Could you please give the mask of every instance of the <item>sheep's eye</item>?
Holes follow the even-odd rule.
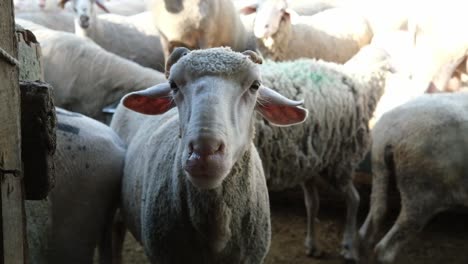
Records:
[[[170,80],[169,83],[170,83],[170,87],[171,89],[174,93],[178,91],[179,89],[176,83],[172,80]]]
[[[253,82],[250,87],[250,90],[255,91],[256,91],[260,88],[260,84],[261,85],[259,81],[257,81],[257,80]]]

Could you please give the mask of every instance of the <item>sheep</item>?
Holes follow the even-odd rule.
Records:
[[[282,0],[282,4],[275,3],[275,6],[260,6],[256,15],[254,25],[254,31],[259,49],[266,58],[276,61],[294,60],[303,57],[320,59],[332,62],[343,63],[350,59],[353,55],[357,53],[361,47],[369,43],[372,36],[372,32],[365,18],[350,11],[352,9],[342,8],[332,8],[311,16],[300,16],[294,11],[286,7],[286,1]]]
[[[300,15],[305,15],[310,16],[325,10],[338,7],[344,6],[346,2],[339,0],[312,0],[314,1],[306,0],[299,1],[281,0],[260,0],[258,1],[245,1],[238,3],[240,1],[234,1],[235,5],[240,12],[241,13],[250,13],[254,12],[261,7],[265,8],[270,8],[276,5],[281,5],[286,8],[290,8],[296,12]]]
[[[317,242],[314,223],[319,207],[319,199],[316,187],[317,180],[321,178],[344,193],[347,206],[347,213],[342,254],[346,260],[358,260],[356,216],[360,198],[352,182],[352,173],[367,152],[370,144],[370,134],[368,122],[384,89],[388,55],[382,50],[370,46],[363,49],[345,65],[307,59],[302,59],[289,62],[267,62],[262,68],[263,84],[293,99],[304,98],[306,107],[311,114],[302,126],[280,129],[272,127],[265,120],[258,120],[256,124],[257,135],[255,143],[263,164],[269,190],[281,190],[301,185],[304,192],[307,215],[307,234],[305,242],[307,256],[321,257],[322,252]]]
[[[54,88],[54,98],[56,105],[66,109],[78,112],[99,120],[104,120],[104,114],[100,112],[102,108],[117,101],[125,94],[129,92],[142,89],[166,81],[165,76],[160,72],[144,67],[115,55],[104,50],[91,41],[81,38],[69,33],[50,30],[30,22],[16,19],[17,23],[33,32],[41,44],[42,52],[42,63],[45,81],[51,84]]]
[[[192,49],[201,49],[222,46],[230,46],[234,51],[256,50],[255,38],[246,31],[234,6],[231,0],[186,0],[174,1],[166,0],[162,1],[154,0],[150,4],[150,10],[153,16],[155,24],[160,33],[165,58],[167,58],[176,46],[183,46]]]
[[[119,202],[120,183],[123,172],[123,164],[125,156],[125,146],[115,132],[103,124],[80,114],[57,108],[57,148],[54,156],[55,170],[55,185],[49,195],[48,199],[39,201],[26,201],[27,227],[31,261],[36,264],[43,263],[55,264],[60,263],[92,264],[95,247],[99,244],[101,263],[110,263],[111,253],[111,241],[108,237],[114,214]]]
[[[26,20],[45,27],[50,29],[67,32],[74,32],[74,16],[72,13],[65,11],[59,12],[22,12],[15,14],[15,18],[20,18],[18,19]]]
[[[388,32],[407,29],[408,19],[411,14],[410,10],[412,5],[418,5],[418,12],[420,12],[422,7],[421,4],[416,1],[396,0],[389,1],[387,0],[358,0],[354,1],[350,1],[346,7],[353,8],[353,12],[358,13],[366,18],[373,34],[381,34]]]
[[[97,2],[100,8],[95,11],[99,14],[106,13],[112,12],[110,13],[126,16],[134,15],[146,11],[146,1],[124,0],[113,0],[104,4],[103,0],[98,0]],[[61,8],[66,10],[69,12],[73,12],[73,8],[69,5],[65,5],[61,6],[59,4],[60,1],[56,0],[14,0],[15,8],[15,14],[26,12],[37,12],[44,11],[49,14],[53,14],[54,12],[58,12]]]
[[[261,61],[253,51],[242,53],[234,52],[227,48],[219,48],[191,51],[185,48],[176,48],[168,60],[169,81],[146,90],[132,93],[124,97],[110,125],[128,143],[122,186],[122,212],[130,231],[142,243],[151,262],[164,263],[262,263],[270,244],[270,218],[268,194],[261,162],[252,141],[254,136],[254,109],[274,124],[285,126],[303,122],[307,116],[307,111],[300,106],[302,102],[290,100],[260,84],[259,68],[256,64]],[[128,115],[129,109],[148,115]],[[167,111],[177,105],[178,111]]]
[[[449,0],[443,5],[437,5],[434,3],[428,3],[425,12],[418,12],[419,9],[414,9],[409,22],[409,30],[414,36],[414,54],[412,57],[412,78],[417,81],[426,86],[429,92],[437,92],[444,91],[447,84],[457,67],[466,60],[468,53],[468,35],[461,32],[465,32],[464,23],[465,11],[468,7],[467,3],[463,1]]]
[[[134,23],[138,21],[139,25],[144,23],[148,24],[152,24],[152,16],[148,13],[142,13],[130,18],[113,14],[108,14],[97,16],[94,7],[95,0],[72,0],[72,4],[75,16],[74,20],[75,30],[75,34],[83,38],[87,37],[108,51],[138,63],[143,66],[152,68],[160,71],[164,71],[164,56],[161,45],[159,34],[154,26],[151,32],[145,26],[144,31],[139,29]],[[70,0],[61,0],[59,4],[64,5]]]
[[[391,228],[374,248],[376,260],[382,263],[393,263],[400,249],[414,237],[435,214],[457,206],[468,206],[467,174],[468,168],[466,160],[468,152],[468,93],[461,92],[449,94],[427,94],[413,100],[385,114],[375,126],[372,132],[373,139],[372,154],[373,181],[370,212],[359,232],[361,239],[370,247],[374,247],[379,232],[383,229],[382,223],[388,210],[388,193],[395,183],[396,188],[401,198],[401,207],[399,215],[394,224]]]
[[[61,11],[63,12],[23,12],[16,15],[17,18],[27,20],[54,30],[69,32],[75,32],[78,36],[90,38],[96,43],[108,51],[138,63],[143,66],[152,68],[160,71],[164,71],[164,57],[157,30],[151,22],[152,18],[149,12],[146,12],[127,17],[111,14],[103,14],[92,20],[88,28],[84,29],[78,25],[74,25],[75,21],[75,17],[72,13]]]

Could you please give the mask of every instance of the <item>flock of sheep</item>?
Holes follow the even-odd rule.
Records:
[[[324,180],[343,193],[347,208],[341,254],[345,260],[360,263],[393,263],[400,249],[436,213],[457,206],[468,206],[468,93],[464,92],[468,38],[461,19],[467,4],[454,0],[425,4],[423,15],[417,2],[378,0],[316,0],[312,1],[260,0],[253,2],[225,0],[113,0],[105,3],[99,0],[44,0],[40,1],[16,0],[16,24],[32,31],[41,43],[43,78],[53,86],[58,120],[55,187],[47,200],[26,202],[31,263],[92,263],[95,247],[99,249],[100,263],[119,263],[124,234],[127,229],[141,243],[151,263],[262,263],[269,249],[271,234],[268,190],[282,190],[300,185],[303,189],[307,214],[306,253],[315,258],[323,254],[317,239],[315,220],[319,209],[318,180]],[[353,183],[353,173],[370,150],[373,177],[370,212],[359,230],[357,216],[360,198]],[[401,211],[395,223],[383,238],[379,238],[388,208],[388,193],[393,183],[401,195]],[[109,126],[94,120],[106,122],[105,108],[114,113]]]

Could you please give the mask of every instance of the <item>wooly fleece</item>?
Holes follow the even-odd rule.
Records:
[[[370,141],[368,122],[372,115],[376,104],[383,92],[384,86],[384,73],[376,69],[354,73],[352,68],[330,63],[308,59],[302,59],[292,62],[277,63],[268,61],[262,66],[263,85],[280,92],[289,98],[296,99],[304,99],[304,105],[309,111],[309,118],[300,126],[280,128],[270,126],[267,122],[259,118],[256,124],[256,145],[263,163],[264,168],[270,190],[280,190],[295,186],[309,179],[320,176],[337,187],[343,187],[351,181],[351,172],[363,158],[369,147]]]
[[[365,18],[345,8],[332,8],[324,11],[312,16],[294,16],[289,19],[282,19],[279,25],[278,31],[269,38],[265,39],[257,39],[258,46],[264,57],[276,61],[294,60],[302,57],[320,59],[331,62],[344,63],[357,53],[361,47],[369,43],[372,37],[372,32]]]
[[[114,214],[119,202],[120,184],[123,172],[123,165],[125,154],[125,149],[123,143],[113,130],[103,124],[77,113],[67,111],[57,108],[57,148],[54,156],[55,170],[55,185],[47,199],[40,201],[26,201],[26,208],[30,263],[52,264],[67,263],[78,264],[93,263],[94,250],[99,245],[101,261],[110,261],[112,256],[111,245],[104,242],[105,235],[109,234]]]
[[[372,148],[373,181],[370,211],[360,233],[362,240],[373,246],[380,231],[388,209],[389,199],[388,194],[390,190],[396,187],[401,197],[401,212],[393,227],[377,245],[375,249],[377,259],[386,263],[392,263],[402,245],[422,229],[427,222],[436,214],[443,211],[461,206],[468,207],[468,164],[466,160],[468,152],[468,93],[464,92],[449,94],[443,94],[423,95],[400,106],[384,114],[374,127],[372,133],[374,141]]]
[[[44,79],[53,86],[55,105],[75,111],[100,120],[104,120],[102,108],[117,101],[124,95],[130,92],[143,89],[165,81],[164,75],[159,72],[139,65],[104,50],[91,41],[81,38],[69,33],[50,30],[26,21],[25,23],[17,18],[16,22],[28,29],[32,27],[33,32],[41,44],[42,52],[42,64],[44,72]]]
[[[138,130],[133,140],[128,147],[122,196],[131,198],[131,200],[124,199],[123,209],[126,222],[134,235],[141,241],[150,260],[162,263],[240,263],[248,259],[247,263],[261,263],[269,245],[270,233],[268,195],[259,157],[253,145],[234,166],[220,188],[212,191],[200,191],[187,180],[181,164],[181,151],[176,134],[179,129],[177,111],[172,111],[161,117],[167,120],[163,122],[157,118],[148,117]],[[127,175],[136,179],[126,179]],[[119,118],[117,112],[114,120]],[[171,254],[176,249],[177,254]],[[134,184],[128,184],[130,180]]]

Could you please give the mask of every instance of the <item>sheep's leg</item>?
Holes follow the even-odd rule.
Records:
[[[378,244],[375,248],[375,253],[378,263],[394,263],[395,258],[400,249],[418,232],[421,230],[429,217],[421,217],[414,214],[409,213],[402,208],[402,209],[398,218],[393,226],[390,230]],[[420,215],[420,212],[417,214]]]
[[[342,250],[341,255],[348,261],[358,261],[358,251],[357,228],[357,216],[359,204],[359,195],[352,182],[349,182],[343,189],[345,196],[347,207],[347,212],[345,228],[342,244]]]
[[[121,264],[122,262],[122,254],[123,246],[126,234],[126,227],[120,210],[118,210],[113,223],[112,232],[112,254],[113,264]]]
[[[379,164],[374,164],[373,173],[374,174],[372,186],[371,201],[370,209],[365,221],[359,231],[360,241],[362,248],[367,251],[374,247],[377,240],[377,236],[383,226],[383,222],[386,216],[388,208],[388,197],[389,179],[390,175],[389,170],[387,170],[385,166],[379,166]]]
[[[304,192],[304,197],[307,214],[307,233],[305,241],[306,251],[306,255],[314,257],[319,257],[322,255],[322,251],[319,248],[317,242],[317,234],[315,228],[315,221],[319,208],[319,200],[318,193],[316,189],[315,184],[312,179],[301,184]]]

